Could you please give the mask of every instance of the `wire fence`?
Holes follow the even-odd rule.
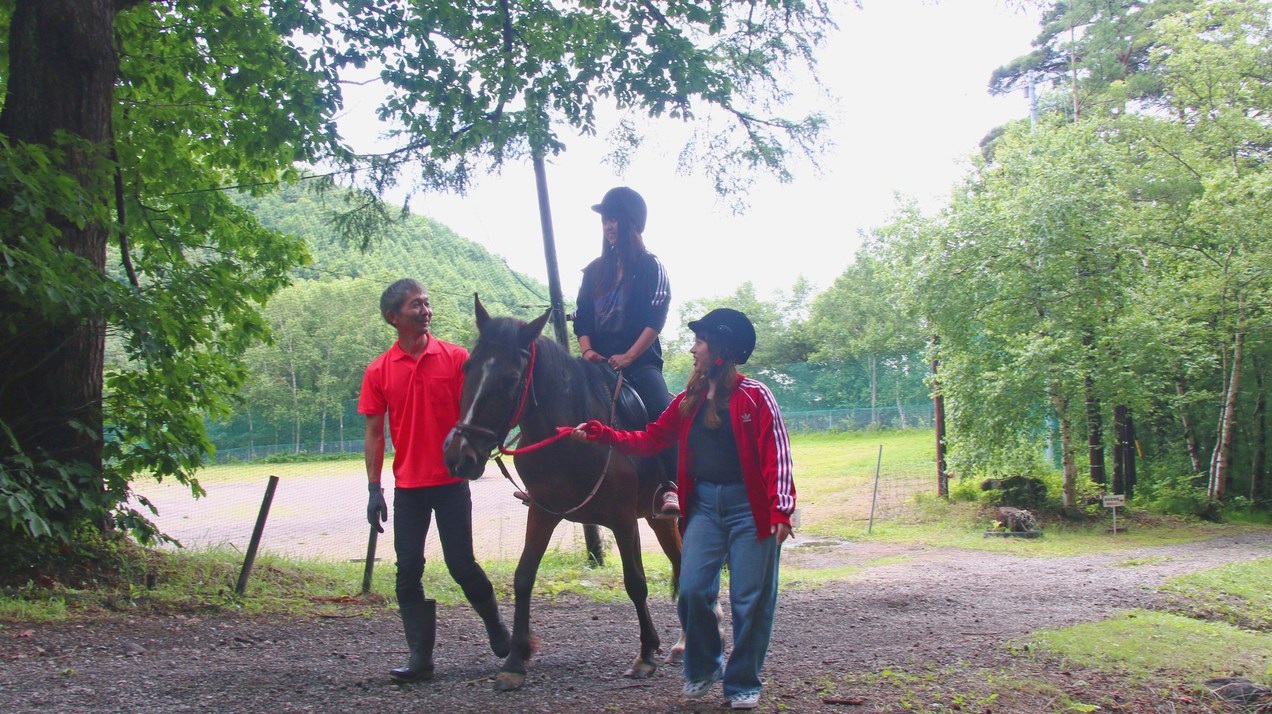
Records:
[[[783,412],[783,418],[789,432],[796,433],[862,431],[876,429],[931,429],[934,421],[934,410],[931,403],[914,405],[821,410],[817,411]],[[283,444],[252,445],[217,449],[211,460],[213,464],[249,463],[296,454],[315,455],[362,454],[364,447],[364,439],[340,440],[306,440]]]
[[[333,461],[274,462],[278,455],[295,453],[295,445],[254,446],[217,452],[217,464],[204,469],[197,477],[207,495],[195,500],[187,487],[171,482],[135,482],[135,492],[155,505],[159,514],[153,518],[160,530],[188,548],[228,548],[246,553],[271,475],[279,477],[260,542],[260,552],[289,557],[362,562],[365,558],[370,530],[365,518],[366,482],[361,440],[324,443]],[[917,493],[936,493],[935,478],[913,473],[913,468],[894,468],[884,453],[877,484],[873,468],[857,473],[844,472],[841,488],[829,498],[801,510],[802,526],[807,529],[822,513],[866,527],[872,515],[876,521],[892,517],[912,502]],[[517,486],[504,477],[492,461],[483,477],[471,483],[475,551],[481,560],[515,560],[521,552],[528,508],[512,495]],[[853,425],[884,428],[901,423],[897,411],[865,409],[786,415],[788,427],[793,433],[848,430]],[[551,548],[567,552],[584,551],[583,526],[564,521],[554,534]],[[378,539],[377,555],[382,562],[392,560],[392,517]],[[425,556],[438,562],[442,556],[435,529],[430,529]],[[657,552],[657,540],[642,520],[641,541],[646,552]],[[904,418],[911,428],[926,426],[923,415],[912,409]],[[392,514],[393,488],[384,489]],[[519,485],[512,459],[504,459]],[[800,454],[794,453],[798,487]],[[607,531],[602,532],[608,546],[612,544]],[[391,458],[386,458],[386,471],[391,469]],[[385,483],[392,484],[391,474],[386,474]]]
[[[923,429],[932,428],[934,420],[934,406],[929,404],[889,407],[842,409],[782,413],[788,431],[794,433],[857,431],[875,429]]]

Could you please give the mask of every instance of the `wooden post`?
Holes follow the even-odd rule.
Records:
[[[258,549],[262,534],[279,478],[275,475],[270,475],[267,487],[250,540],[245,558],[235,590],[237,595],[243,595]]]
[[[375,557],[377,547],[378,531],[376,525],[371,525],[365,561],[362,588],[362,594],[367,594],[370,590],[374,567]]]
[[[880,443],[877,460],[872,501],[868,525],[868,536],[872,530],[875,510],[877,499],[877,494],[880,476],[880,470],[883,445]]]

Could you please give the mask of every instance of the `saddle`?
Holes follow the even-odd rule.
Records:
[[[615,388],[619,379],[619,373],[606,365],[601,368],[607,390],[605,394],[605,400],[608,405],[612,403],[613,417],[611,426],[616,429],[625,430],[641,429],[648,423],[649,417],[643,401],[633,386],[628,381],[624,380],[615,399]]]

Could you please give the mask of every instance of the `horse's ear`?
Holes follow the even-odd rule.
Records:
[[[539,336],[543,329],[551,313],[551,308],[535,320],[520,327],[519,336],[520,343],[527,346]]]
[[[478,293],[474,292],[476,325],[480,331],[483,328],[486,322],[490,321],[490,316],[482,304],[479,297]]]

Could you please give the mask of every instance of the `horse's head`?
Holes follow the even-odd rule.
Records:
[[[520,418],[525,396],[530,386],[530,371],[534,353],[534,343],[546,324],[550,311],[528,324],[511,318],[491,318],[479,300],[475,298],[475,313],[479,337],[464,366],[464,384],[460,405],[460,419],[446,439],[444,445],[444,462],[454,477],[475,480],[481,476],[486,462],[501,445]]]

